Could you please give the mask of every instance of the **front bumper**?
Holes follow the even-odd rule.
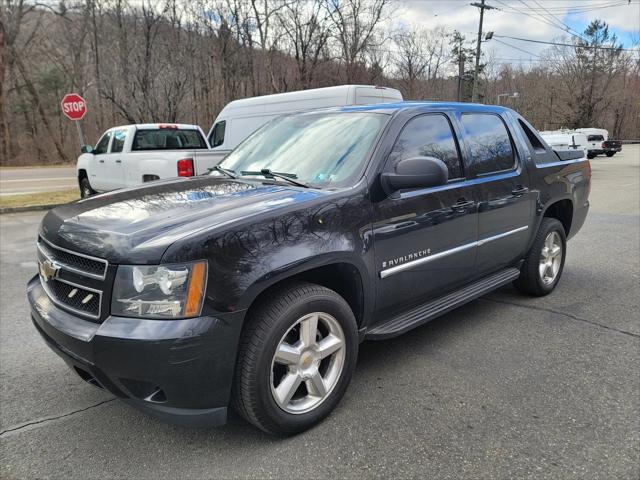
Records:
[[[42,288],[39,277],[35,275],[26,286],[33,323],[48,345],[84,380],[106,390],[142,410],[171,423],[190,426],[217,426],[225,423],[244,311],[179,320],[151,320],[109,316],[103,323],[94,323],[73,315],[53,304]]]

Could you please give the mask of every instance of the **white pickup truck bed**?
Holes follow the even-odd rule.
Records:
[[[137,124],[111,128],[105,132],[95,147],[87,146],[83,147],[83,154],[78,158],[77,165],[78,180],[83,198],[95,192],[103,192],[137,185],[150,181],[181,176],[190,176],[202,174],[221,160],[210,149],[202,130],[197,125],[177,124]]]

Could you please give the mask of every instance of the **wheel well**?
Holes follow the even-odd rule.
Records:
[[[287,283],[298,281],[308,282],[321,285],[334,291],[344,298],[350,307],[355,317],[358,327],[362,326],[364,305],[364,294],[361,276],[359,272],[353,265],[346,263],[337,263],[311,269],[300,273],[282,280],[262,291],[253,301],[249,310],[262,299],[267,298],[276,289]]]
[[[82,169],[81,168],[78,172],[78,179],[79,183],[83,178],[88,178],[88,176],[86,170]]]
[[[571,200],[565,199],[552,204],[545,210],[544,217],[554,218],[560,221],[564,227],[565,233],[568,237],[570,230],[572,221],[573,213],[573,205]]]

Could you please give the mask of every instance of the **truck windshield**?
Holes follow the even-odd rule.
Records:
[[[220,166],[239,175],[243,172],[259,172],[266,169],[276,172],[285,173],[299,182],[321,187],[346,185],[361,174],[369,152],[376,137],[388,119],[387,115],[369,112],[350,112],[295,115],[275,119],[253,134],[222,161]],[[215,170],[212,174],[219,175]]]

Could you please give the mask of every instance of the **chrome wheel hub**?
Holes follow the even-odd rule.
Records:
[[[561,236],[555,231],[548,233],[546,238],[540,255],[539,272],[542,282],[546,285],[550,285],[555,281],[561,266],[563,251]]]
[[[328,397],[338,382],[344,365],[345,355],[345,340],[344,333],[340,325],[334,317],[324,312],[314,312],[299,319],[288,330],[279,342],[273,357],[271,368],[271,391],[276,404],[286,412],[294,414],[305,413],[314,409]]]

